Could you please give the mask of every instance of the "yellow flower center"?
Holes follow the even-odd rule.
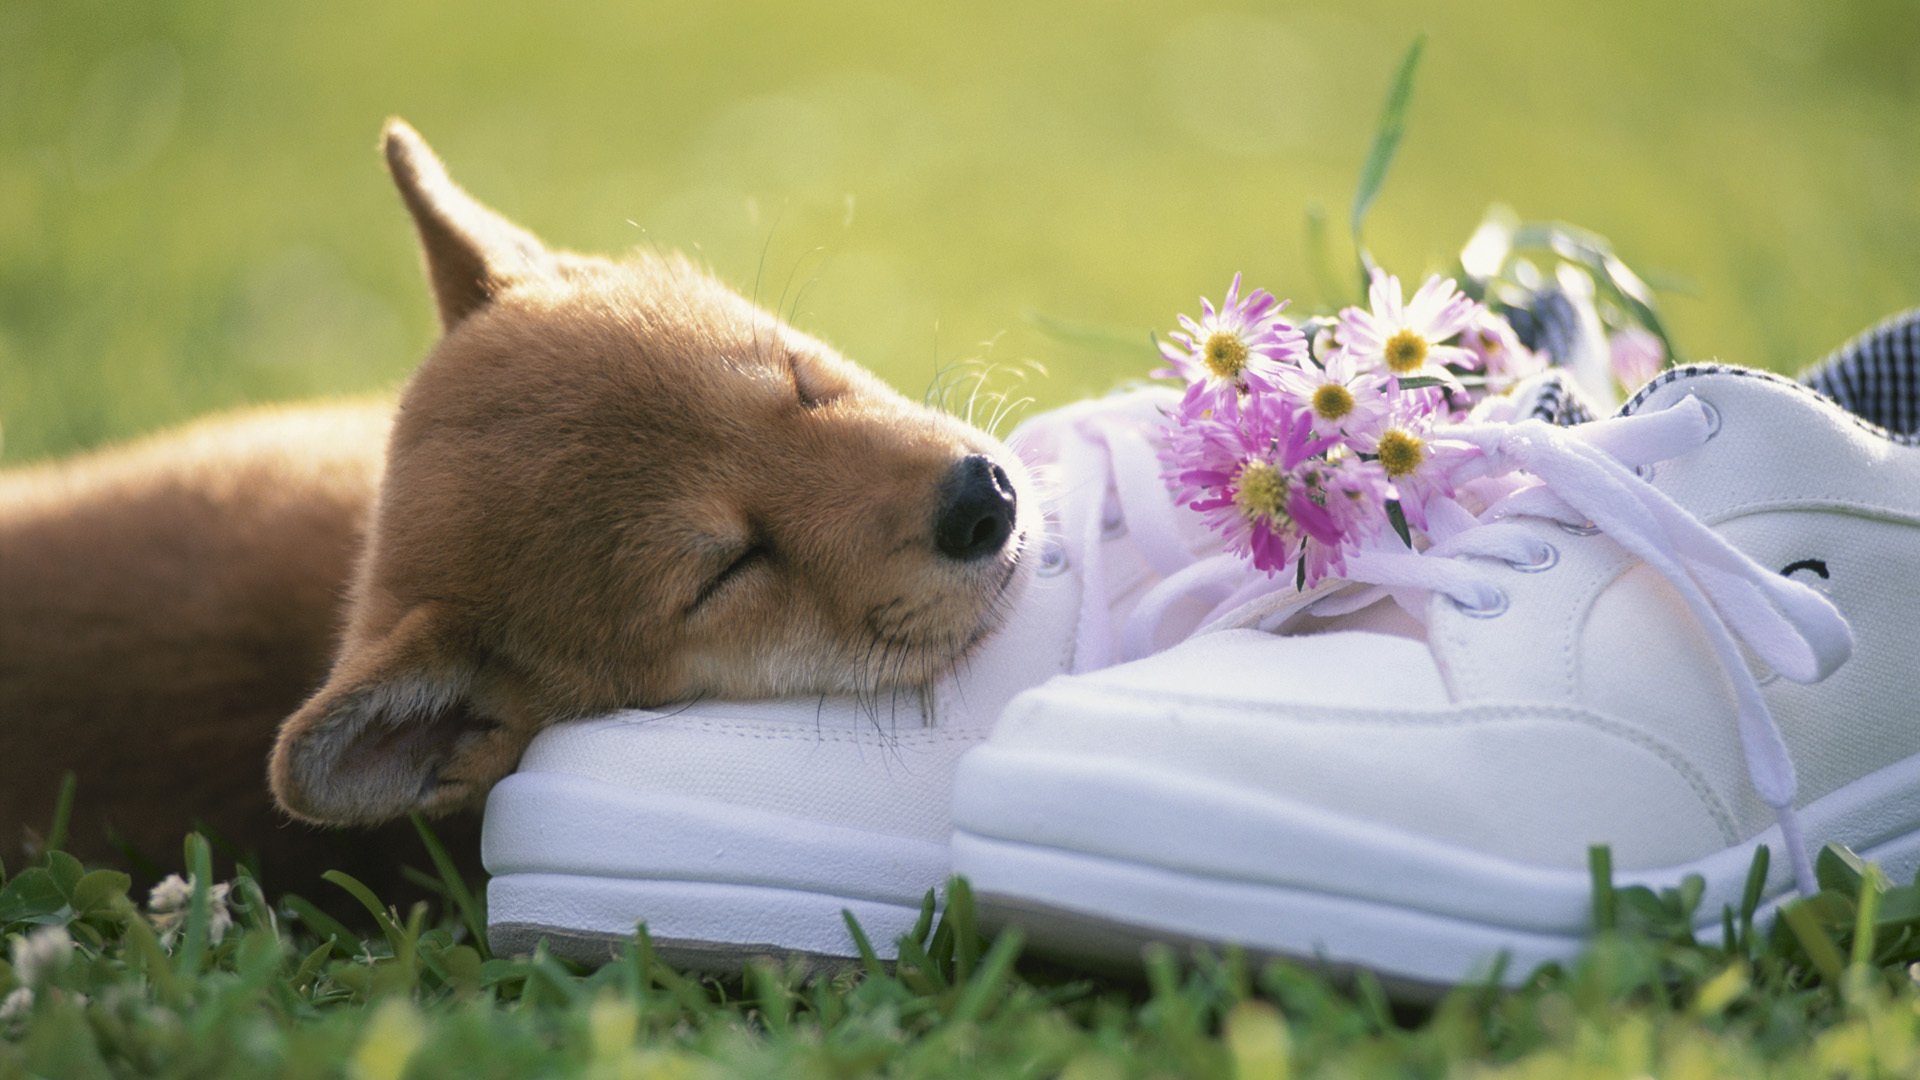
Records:
[[[1286,478],[1272,465],[1261,462],[1249,462],[1243,465],[1237,477],[1237,489],[1234,496],[1235,503],[1251,519],[1263,519],[1272,521],[1281,515],[1288,487]]]
[[[1325,420],[1336,421],[1348,415],[1355,407],[1355,400],[1350,390],[1345,386],[1335,383],[1329,383],[1321,386],[1315,390],[1311,400],[1312,408],[1316,415]]]
[[[1248,348],[1238,335],[1220,330],[1207,339],[1203,348],[1205,363],[1213,375],[1224,380],[1237,380],[1248,358]]]
[[[1402,429],[1394,428],[1382,435],[1377,448],[1378,460],[1390,478],[1397,478],[1415,472],[1425,459],[1426,453],[1423,441],[1416,436]]]
[[[1425,338],[1410,329],[1403,329],[1389,339],[1385,347],[1385,359],[1388,367],[1396,374],[1406,374],[1420,368],[1427,359],[1429,345]]]

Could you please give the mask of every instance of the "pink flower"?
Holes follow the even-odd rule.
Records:
[[[1343,347],[1356,355],[1364,368],[1381,371],[1397,379],[1435,378],[1452,385],[1458,383],[1448,366],[1467,367],[1477,358],[1465,349],[1447,343],[1469,325],[1480,306],[1456,290],[1454,280],[1431,277],[1404,305],[1399,280],[1376,270],[1369,289],[1369,308],[1349,307],[1341,311],[1338,335]]]
[[[1436,426],[1431,415],[1416,404],[1397,402],[1392,415],[1379,434],[1363,451],[1373,456],[1396,491],[1404,515],[1411,526],[1424,530],[1427,526],[1427,507],[1435,499],[1453,499],[1458,483],[1456,478],[1478,457],[1479,451],[1464,441],[1445,438],[1445,428]]]
[[[1337,349],[1327,354],[1324,368],[1310,362],[1280,370],[1276,378],[1278,388],[1293,408],[1305,415],[1316,431],[1327,434],[1339,433],[1349,437],[1374,433],[1388,414],[1388,378],[1377,371],[1363,371],[1352,354]]]
[[[1547,360],[1526,347],[1506,319],[1484,308],[1480,308],[1470,324],[1462,333],[1459,344],[1473,354],[1474,360],[1471,369],[1483,374],[1487,395],[1503,394],[1524,379],[1549,367]]]
[[[1169,333],[1170,342],[1161,344],[1161,352],[1172,366],[1155,374],[1179,376],[1189,382],[1189,398],[1211,400],[1272,388],[1277,370],[1304,362],[1307,350],[1302,333],[1279,316],[1285,305],[1263,289],[1240,298],[1241,275],[1236,274],[1219,309],[1203,298],[1201,319],[1179,316],[1182,330]]]
[[[1276,397],[1250,396],[1239,408],[1197,418],[1173,435],[1165,477],[1183,503],[1204,514],[1210,527],[1224,536],[1227,550],[1249,555],[1255,568],[1272,574],[1292,564],[1303,537],[1311,536],[1327,544],[1337,544],[1340,538],[1332,516],[1316,498],[1310,475],[1325,464],[1321,456],[1334,440],[1314,438],[1310,425]]]
[[[1629,326],[1618,331],[1609,338],[1611,367],[1614,375],[1629,394],[1659,373],[1666,360],[1664,345],[1659,337],[1644,328]]]
[[[1302,585],[1308,589],[1327,576],[1336,576],[1344,572],[1346,555],[1369,545],[1389,530],[1385,503],[1397,496],[1380,464],[1336,450],[1329,459],[1303,469],[1313,499],[1325,509],[1338,539],[1331,543],[1309,534],[1304,545],[1305,569]]]

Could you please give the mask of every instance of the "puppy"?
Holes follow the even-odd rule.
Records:
[[[135,846],[162,852],[195,820],[276,864],[312,858],[307,830],[285,827],[261,783],[260,756],[278,720],[268,773],[277,806],[302,822],[362,825],[474,805],[544,724],[607,710],[701,698],[882,691],[931,683],[995,628],[1020,586],[1034,501],[1016,457],[986,434],[915,402],[679,259],[645,254],[618,261],[554,251],[455,187],[418,134],[396,120],[384,132],[385,159],[416,226],[444,333],[390,410],[362,405],[251,413],[69,463],[0,475],[0,829],[44,821],[62,769],[80,773],[87,821],[104,821]],[[79,848],[96,853],[97,827],[75,833]]]

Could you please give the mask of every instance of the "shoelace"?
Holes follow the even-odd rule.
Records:
[[[1740,652],[1740,642],[1777,674],[1802,684],[1822,680],[1846,661],[1852,648],[1851,628],[1830,601],[1812,588],[1774,572],[1742,553],[1648,481],[1650,466],[1696,449],[1718,433],[1718,415],[1691,394],[1667,410],[1559,428],[1537,420],[1458,427],[1445,433],[1478,449],[1487,478],[1526,472],[1532,478],[1475,518],[1463,512],[1433,521],[1434,543],[1423,553],[1372,552],[1348,558],[1346,580],[1376,585],[1417,611],[1408,593],[1441,594],[1468,615],[1497,616],[1508,603],[1484,560],[1500,559],[1517,570],[1540,570],[1556,561],[1558,552],[1516,521],[1522,517],[1545,518],[1575,532],[1601,532],[1664,576],[1679,593],[1707,634],[1736,695],[1738,727],[1747,771],[1756,792],[1775,812],[1800,891],[1816,891],[1812,865],[1793,805],[1797,787],[1794,763],[1754,675]],[[1372,589],[1330,598],[1314,607],[1316,615],[1353,611],[1381,597]]]
[[[1170,614],[1187,597],[1204,597],[1215,614],[1231,609],[1252,592],[1273,588],[1266,575],[1254,573],[1245,559],[1222,553],[1197,553],[1180,525],[1192,513],[1177,506],[1162,479],[1154,437],[1175,397],[1144,390],[1113,396],[1033,418],[1012,440],[1016,448],[1033,445],[1049,447],[1035,470],[1051,491],[1060,526],[1042,555],[1041,574],[1056,573],[1072,564],[1079,568],[1082,592],[1071,672],[1091,671],[1150,653]],[[1125,535],[1159,581],[1146,591],[1120,628],[1114,626],[1113,601],[1104,561],[1105,541]]]

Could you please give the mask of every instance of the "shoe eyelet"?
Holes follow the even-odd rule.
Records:
[[[1561,530],[1571,535],[1578,536],[1591,536],[1600,532],[1600,528],[1593,522],[1589,521],[1583,524],[1574,524],[1563,522],[1556,523]]]
[[[1636,476],[1645,481],[1650,482],[1654,479],[1656,471],[1655,466],[1651,464],[1635,466],[1633,470]]]
[[[1543,544],[1540,556],[1534,560],[1527,562],[1505,560],[1508,567],[1518,572],[1529,573],[1543,572],[1556,566],[1559,560],[1559,551],[1553,544]]]
[[[1693,394],[1695,398],[1706,412],[1709,423],[1708,433],[1706,438],[1709,442],[1721,432],[1722,418],[1718,409],[1705,399]]]
[[[1469,617],[1487,619],[1496,617],[1508,611],[1509,599],[1504,590],[1494,588],[1488,605],[1480,606],[1463,603],[1456,598],[1449,597],[1449,601],[1458,612]]]
[[[1064,546],[1056,539],[1048,538],[1043,546],[1036,572],[1040,577],[1057,577],[1069,568],[1069,561]]]

